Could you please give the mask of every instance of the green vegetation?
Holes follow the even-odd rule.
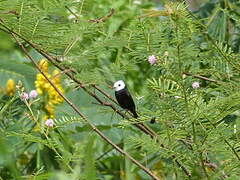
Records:
[[[239,121],[240,95],[240,3],[234,0],[214,0],[204,1],[196,11],[190,11],[187,2],[166,0],[161,3],[144,0],[135,1],[128,0],[0,0],[0,171],[0,179],[32,179],[36,180],[53,179],[63,180],[68,179],[90,180],[101,179],[105,180],[194,179],[239,179],[240,165],[240,125]],[[123,111],[115,101],[113,83],[120,79],[124,80],[134,99],[140,118],[134,119],[130,113]]]

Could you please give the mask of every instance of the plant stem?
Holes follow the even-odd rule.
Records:
[[[82,112],[80,112],[78,108],[63,94],[47,76],[41,69],[31,56],[30,56],[28,52],[25,48],[18,40],[14,34],[12,34],[12,35],[20,47],[31,61],[37,69],[45,78],[51,85],[56,91],[72,108],[92,129],[94,131],[104,140],[112,146],[119,152],[130,159],[130,160],[154,179],[156,180],[160,180],[161,179],[154,174],[147,168],[144,166],[125,151],[115,144],[107,137],[93,124],[88,120]]]

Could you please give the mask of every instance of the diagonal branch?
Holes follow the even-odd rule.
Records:
[[[105,105],[105,102],[99,98],[96,94],[87,89],[79,79],[75,78],[74,74],[78,73],[73,69],[67,69],[59,65],[59,63],[60,61],[56,58],[50,55],[46,52],[44,51],[28,40],[12,30],[5,25],[4,23],[0,22],[0,26],[1,24],[5,29],[0,28],[2,30],[6,32],[7,29],[8,33],[16,35],[18,37],[27,43],[32,47],[38,52],[51,62],[52,64],[63,72],[71,79],[80,87],[87,93],[100,103],[100,104]],[[146,134],[150,135],[153,138],[157,136],[157,134],[151,129],[147,126],[142,123],[135,123],[134,126],[135,126]],[[109,95],[96,85],[92,85],[92,86],[105,96],[116,104],[117,104],[115,100]],[[111,109],[122,117],[126,119],[129,119],[125,114],[120,111],[112,104],[111,104],[109,105],[108,105]]]
[[[16,38],[16,36],[27,43],[28,44],[52,63],[52,64],[63,72],[87,93],[95,99],[102,105],[106,106],[106,103],[84,86],[81,82],[81,81],[75,78],[74,74],[78,73],[77,72],[71,68],[67,69],[59,65],[60,61],[56,58],[50,55],[46,52],[19,34],[15,32],[6,26],[3,22],[4,21],[0,21],[0,26],[1,24],[4,28],[5,29],[1,28],[0,29],[10,34]],[[135,126],[146,134],[150,135],[152,138],[156,138],[157,141],[159,142],[158,138],[157,140],[157,134],[151,129],[147,126],[142,123],[134,123]],[[178,160],[177,160],[175,155],[172,156],[178,166],[182,169],[186,176],[191,177],[191,174],[187,168]],[[100,88],[95,85],[91,85],[95,88],[102,94],[106,97],[113,102],[118,105],[114,99],[108,94]],[[122,117],[128,119],[128,117],[116,108],[113,104],[109,103],[108,102],[107,106],[111,107],[114,111]],[[161,147],[163,146],[161,143]]]
[[[24,52],[26,56],[27,56],[37,69],[45,78],[51,85],[61,97],[65,100],[80,117],[91,127],[93,131],[94,131],[104,140],[112,146],[119,152],[130,159],[130,160],[154,179],[156,180],[160,180],[160,178],[159,178],[148,169],[135,159],[129,154],[114,143],[99,130],[95,125],[91,123],[83,113],[66,97],[54,84],[41,69],[32,57],[31,57],[26,49],[16,37],[13,33],[12,35],[20,47]]]
[[[109,18],[112,16],[113,16],[115,10],[112,8],[109,13],[108,15],[95,19],[88,20],[90,21],[88,22],[92,22],[99,23],[104,22]]]
[[[211,82],[218,83],[220,83],[220,81],[212,79],[199,75],[195,75],[191,73],[185,72],[183,74],[188,76],[192,76],[192,77],[204,80]]]

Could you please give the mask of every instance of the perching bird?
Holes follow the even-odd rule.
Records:
[[[120,106],[124,109],[128,110],[132,113],[134,118],[138,118],[138,113],[137,115],[136,110],[134,102],[132,97],[131,96],[131,95],[128,90],[124,82],[125,81],[119,80],[114,83],[115,92],[115,96]]]

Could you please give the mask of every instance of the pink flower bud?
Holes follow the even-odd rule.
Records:
[[[192,85],[193,88],[196,89],[200,87],[200,83],[198,82],[193,82]]]
[[[45,121],[45,125],[49,127],[53,127],[54,126],[54,122],[53,119],[48,119]]]
[[[36,90],[32,90],[31,92],[30,90],[29,97],[30,98],[35,99],[38,95],[37,91]]]
[[[27,100],[29,99],[29,95],[25,92],[23,92],[20,96],[20,98],[22,101]]]
[[[156,64],[157,62],[157,57],[154,55],[152,55],[148,57],[148,62],[152,65]]]

